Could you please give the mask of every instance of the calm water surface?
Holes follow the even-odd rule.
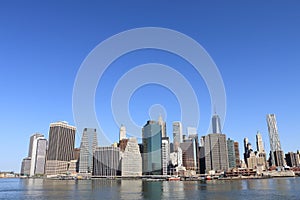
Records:
[[[209,181],[205,183],[196,181],[162,182],[150,182],[139,180],[81,180],[77,181],[71,180],[54,180],[32,179],[0,179],[0,199],[28,199],[32,200],[57,199],[110,199],[160,199],[222,199],[226,200],[239,199],[247,200],[260,199],[270,199],[274,200],[279,199],[300,199],[300,178],[280,178],[278,179],[248,180],[226,181]]]

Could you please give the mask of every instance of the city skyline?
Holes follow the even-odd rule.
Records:
[[[26,155],[28,136],[38,132],[49,138],[49,122],[64,120],[75,126],[72,110],[72,91],[77,72],[82,62],[94,47],[109,37],[122,31],[145,26],[165,27],[179,31],[193,38],[203,46],[217,65],[225,85],[227,100],[227,112],[222,131],[229,137],[242,143],[244,137],[249,137],[249,141],[255,141],[256,130],[260,130],[265,146],[265,152],[269,153],[268,132],[264,116],[268,113],[276,113],[282,149],[286,152],[295,151],[299,148],[297,142],[300,138],[297,132],[300,128],[296,115],[300,98],[298,88],[300,40],[300,25],[299,3],[283,4],[275,2],[248,3],[235,2],[234,6],[221,1],[216,5],[212,3],[194,2],[187,4],[161,2],[160,4],[140,3],[131,6],[124,2],[119,2],[119,6],[94,2],[84,6],[76,1],[71,4],[64,2],[59,3],[49,2],[44,4],[29,2],[28,4],[16,5],[12,2],[2,2],[0,8],[0,25],[4,27],[0,33],[1,46],[0,63],[1,68],[0,79],[0,90],[3,95],[1,102],[3,141],[0,148],[0,156],[7,158],[0,166],[0,170],[20,171],[20,161]],[[119,126],[115,123],[110,106],[110,98],[115,84],[121,76],[133,67],[143,63],[154,62],[163,63],[177,70],[189,80],[197,95],[201,114],[198,130],[198,136],[209,134],[212,112],[209,94],[202,78],[198,76],[188,63],[169,53],[150,50],[136,51],[125,55],[111,65],[106,74],[100,82],[95,98],[98,120],[104,124],[103,128],[112,141],[119,141]],[[172,142],[172,122],[181,121],[180,106],[173,94],[166,88],[156,85],[147,85],[137,90],[133,95],[128,108],[134,120],[141,128],[149,118],[149,107],[154,104],[163,104],[166,113],[162,112],[166,122],[166,132]],[[82,130],[78,129],[76,135],[75,147],[79,147]],[[194,124],[183,124],[183,133],[187,133],[187,128]],[[18,140],[9,140],[12,134],[17,136]],[[138,16],[144,16],[142,21]],[[159,95],[151,96],[154,92]],[[128,132],[128,136],[135,134]]]

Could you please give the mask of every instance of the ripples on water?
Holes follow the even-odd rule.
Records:
[[[32,200],[57,199],[57,200],[64,199],[122,199],[126,200],[139,199],[219,199],[224,200],[241,199],[245,200],[260,199],[291,199],[300,200],[300,178],[280,178],[274,179],[222,181],[209,181],[205,183],[197,181],[184,181],[172,182],[162,181],[151,182],[139,180],[108,180],[104,179],[92,180],[81,180],[77,181],[73,180],[23,179],[0,179],[0,199],[28,199]]]

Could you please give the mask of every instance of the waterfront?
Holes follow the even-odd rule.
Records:
[[[272,179],[237,180],[233,181],[221,181],[219,180],[203,182],[197,181],[177,181],[173,182],[161,181],[125,180],[109,180],[105,179],[87,180],[61,180],[39,179],[0,179],[0,199],[89,199],[176,199],[222,199],[226,200],[237,199],[242,199],[249,200],[254,198],[259,199],[299,199],[300,193],[299,187],[300,183],[300,178],[276,178]]]

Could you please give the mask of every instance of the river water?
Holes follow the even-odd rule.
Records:
[[[0,199],[27,199],[34,200],[55,199],[59,200],[76,199],[135,199],[212,199],[232,200],[239,199],[247,200],[270,199],[274,200],[279,199],[291,199],[300,200],[300,178],[279,178],[277,179],[264,179],[221,181],[217,180],[204,182],[196,181],[179,181],[175,182],[159,181],[154,182],[139,180],[108,180],[104,179],[92,180],[71,180],[27,179],[0,179]]]

